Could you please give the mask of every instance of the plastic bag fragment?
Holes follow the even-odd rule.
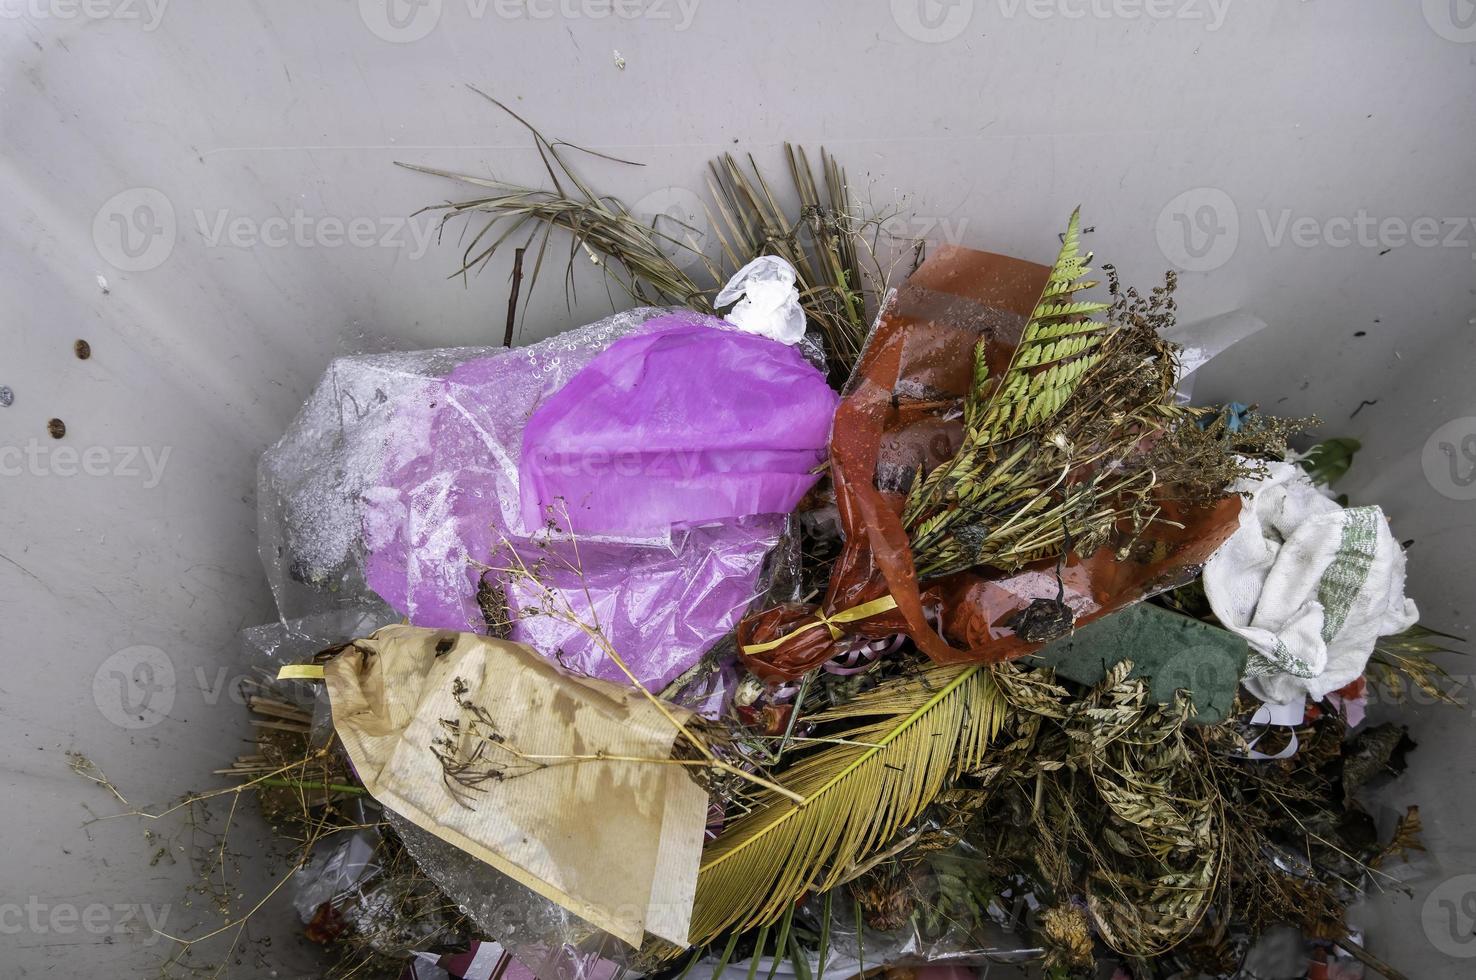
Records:
[[[716,297],[715,306],[720,309],[736,303],[724,318],[742,330],[770,338],[788,345],[797,344],[805,335],[805,319],[797,286],[797,272],[789,262],[778,256],[764,255],[755,258],[734,274]]]
[[[356,831],[336,846],[321,847],[312,857],[308,864],[294,873],[293,882],[296,891],[292,901],[304,925],[311,922],[321,906],[343,895],[374,875],[379,870],[375,861],[375,852],[378,845],[378,833],[371,830]]]
[[[657,318],[638,334],[617,341],[538,407],[524,430],[520,475],[524,524],[532,528],[552,513],[577,534],[656,535],[674,524],[690,524],[762,514],[788,514],[816,481],[837,398],[820,373],[798,351],[765,338],[736,331],[709,317],[682,312]]]

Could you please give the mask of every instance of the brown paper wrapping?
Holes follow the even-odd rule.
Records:
[[[703,841],[708,798],[682,766],[655,762],[595,761],[556,764],[467,788],[449,786],[431,745],[448,734],[441,719],[458,719],[463,723],[459,759],[474,750],[467,717],[451,690],[458,679],[466,686],[464,697],[487,711],[500,735],[526,755],[561,757],[603,755],[662,760],[670,757],[676,729],[638,690],[602,681],[568,676],[527,646],[474,635],[393,625],[349,646],[324,668],[335,728],[367,790],[386,807],[634,947],[640,947],[645,933],[685,946]],[[513,762],[509,754],[494,748],[488,760]]]

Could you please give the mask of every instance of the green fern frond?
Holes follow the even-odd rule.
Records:
[[[1111,308],[1111,303],[1099,301],[1076,301],[1064,303],[1040,303],[1035,309],[1032,316],[1036,320],[1084,316],[1090,316]],[[1073,287],[1077,290],[1087,288],[1086,284],[1079,284]]]
[[[1077,383],[1097,360],[1086,355],[1101,344],[1110,328],[1089,318],[1110,308],[1111,303],[1070,299],[1073,294],[1096,284],[1085,280],[1091,256],[1080,251],[1080,208],[1073,212],[1043,293],[1026,325],[1006,373],[982,407],[977,404],[967,416],[987,442],[1014,437],[1026,428],[1046,422],[1063,407]],[[976,356],[976,392],[987,382],[989,372],[981,350]]]

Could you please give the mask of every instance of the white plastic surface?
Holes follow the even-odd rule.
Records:
[[[1355,502],[1380,502],[1410,550],[1410,589],[1430,626],[1468,632],[1476,567],[1476,487],[1465,459],[1452,477],[1441,444],[1476,451],[1476,27],[1470,0],[1359,3],[1187,0],[681,0],[0,0],[0,383],[15,395],[0,420],[0,912],[0,976],[19,977],[152,976],[172,945],[149,932],[147,912],[173,934],[190,928],[188,834],[169,821],[88,820],[119,811],[117,800],[69,771],[65,751],[85,752],[138,807],[214,786],[249,734],[246,712],[231,700],[238,630],[273,615],[256,551],[254,469],[335,352],[499,343],[511,255],[466,285],[447,279],[461,254],[453,231],[439,246],[421,207],[466,191],[392,166],[399,160],[542,182],[527,133],[464,85],[494,93],[552,135],[648,166],[582,161],[585,176],[644,212],[701,220],[705,162],[720,151],[751,151],[783,185],[782,141],[828,147],[846,165],[857,196],[916,215],[892,230],[1045,260],[1071,207],[1082,203],[1090,246],[1141,285],[1177,264],[1186,322],[1241,307],[1271,324],[1199,374],[1196,393],[1325,418],[1325,432],[1364,441],[1346,489]],[[1413,978],[1467,977],[1476,967],[1475,741],[1470,710],[1421,707],[1414,720],[1420,751],[1394,797],[1419,803],[1441,877],[1380,905],[1367,924],[1369,945]],[[289,918],[266,915],[241,937],[229,977],[314,976]],[[578,300],[567,309],[555,270],[546,270],[523,336],[532,339],[608,312],[606,295],[581,258]],[[276,882],[248,849],[238,891],[247,907]],[[50,418],[66,423],[63,441],[47,436]]]

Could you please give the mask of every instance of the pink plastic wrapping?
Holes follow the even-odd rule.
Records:
[[[614,544],[580,543],[577,549],[582,576],[567,571],[573,559],[568,546],[518,550],[528,564],[545,558],[540,575],[542,584],[597,622],[605,636],[648,687],[659,691],[734,627],[758,591],[757,581],[765,557],[782,531],[783,517],[766,515],[719,524],[673,529],[672,550]],[[582,673],[625,684],[628,677],[577,626],[560,617],[540,614],[545,598],[541,589],[513,582],[506,596],[515,621],[512,638],[558,658],[561,663]],[[551,553],[567,560],[546,560]]]
[[[525,429],[520,471],[523,522],[535,526],[552,507],[565,515],[571,530],[581,534],[651,534],[675,524],[790,512],[817,480],[838,396],[795,348],[761,336],[716,327],[713,319],[686,312],[657,318],[642,332],[617,341],[536,410]]]

